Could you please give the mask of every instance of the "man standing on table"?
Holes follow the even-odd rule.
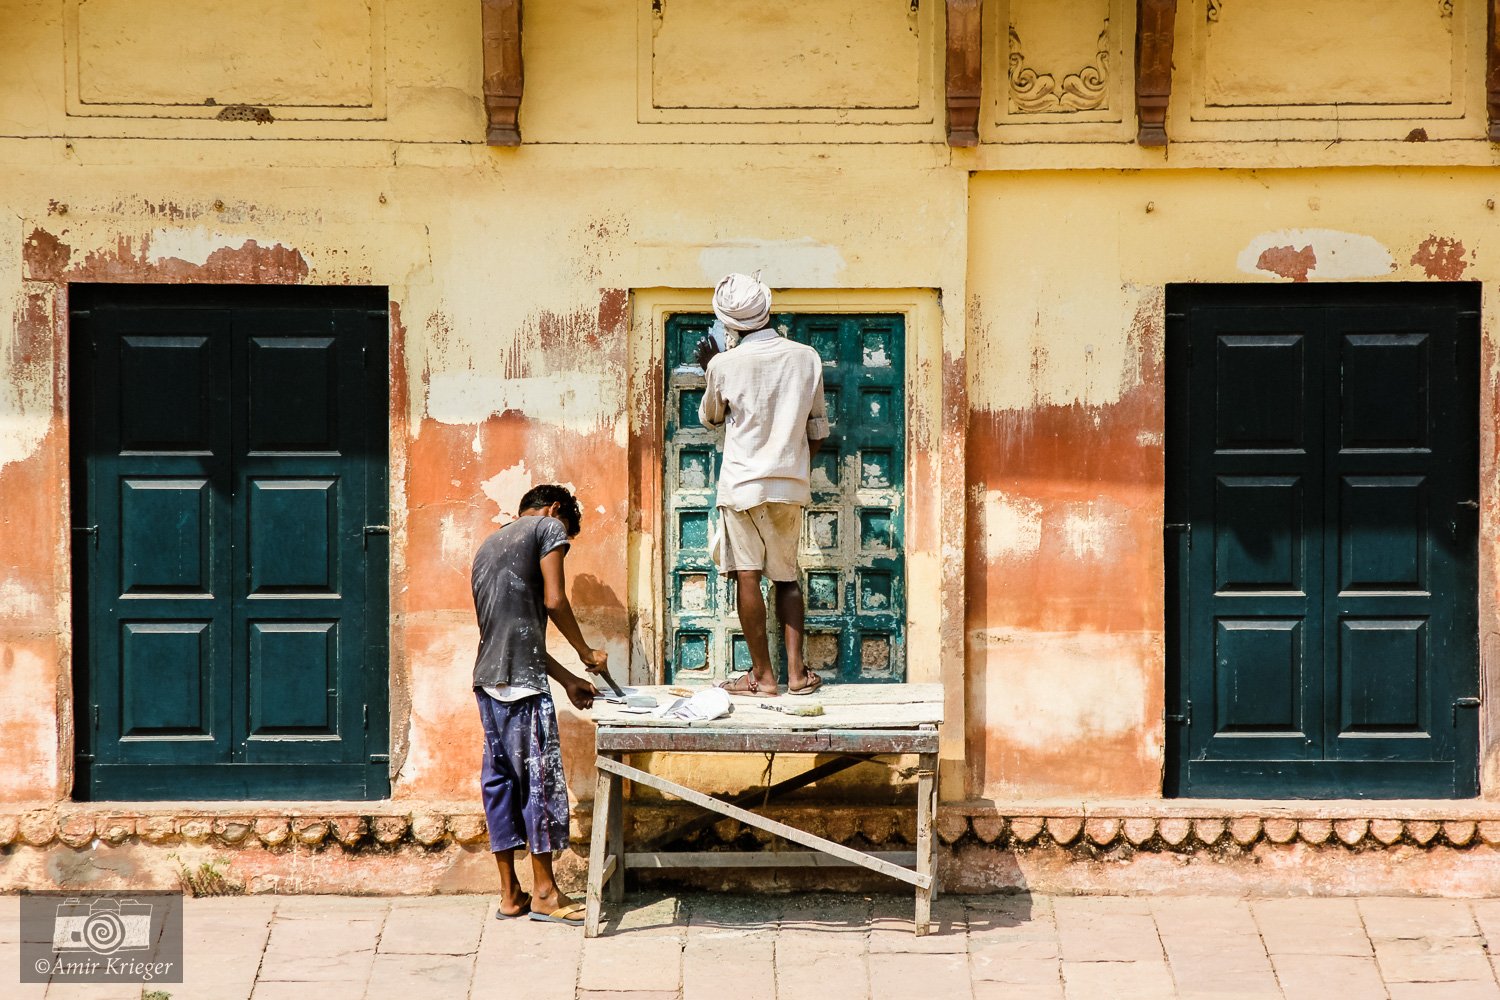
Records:
[[[812,451],[829,433],[823,389],[822,360],[814,349],[782,337],[770,325],[770,289],[755,277],[731,273],[717,284],[712,306],[726,330],[740,333],[737,347],[711,357],[706,366],[706,387],[698,416],[705,426],[726,428],[717,494],[718,527],[711,547],[721,573],[736,579],[738,611],[753,669],[720,685],[732,694],[771,697],[779,695],[777,672],[771,662],[767,632],[767,611],[760,584],[762,574],[772,581],[787,657],[788,691],[794,695],[809,695],[821,687],[822,678],[806,669],[803,653],[805,604],[796,563],[805,507],[811,500],[809,477]]]

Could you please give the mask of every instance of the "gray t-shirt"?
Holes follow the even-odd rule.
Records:
[[[472,569],[472,590],[481,637],[473,677],[473,687],[510,685],[548,691],[545,635],[546,623],[543,580],[539,564],[544,555],[570,545],[564,524],[555,518],[529,514],[494,532],[477,550]]]

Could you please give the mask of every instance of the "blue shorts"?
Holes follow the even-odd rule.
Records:
[[[485,744],[481,776],[481,790],[492,852],[525,847],[533,854],[550,853],[567,848],[570,811],[555,710],[550,694],[542,693],[513,702],[500,702],[478,688],[474,690],[484,732]]]

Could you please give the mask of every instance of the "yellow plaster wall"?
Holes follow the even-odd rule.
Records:
[[[471,798],[474,727],[467,686],[475,639],[467,593],[467,556],[527,484],[558,479],[585,493],[586,535],[570,559],[588,631],[604,635],[615,662],[643,662],[631,629],[642,591],[630,567],[651,551],[630,505],[633,435],[645,433],[641,338],[650,334],[631,291],[666,288],[699,298],[725,270],[763,268],[772,285],[866,302],[905,288],[927,297],[918,379],[931,409],[914,431],[910,457],[937,492],[915,499],[913,584],[936,589],[936,619],[913,624],[949,691],[944,795],[1157,794],[1162,756],[1160,286],[1175,280],[1281,280],[1254,267],[1266,247],[1309,245],[1319,260],[1310,278],[1428,277],[1414,257],[1431,239],[1461,278],[1495,278],[1485,257],[1495,222],[1488,172],[1495,158],[1471,101],[1446,140],[1407,144],[1388,121],[1366,141],[1283,141],[1278,125],[1225,123],[1164,153],[1132,145],[1129,111],[966,152],[943,145],[938,78],[898,114],[826,106],[743,120],[666,121],[642,103],[642,54],[651,52],[650,5],[587,0],[527,5],[522,148],[484,148],[477,4],[428,0],[383,0],[383,110],[337,122],[289,115],[262,125],[177,114],[162,118],[69,114],[66,4],[0,0],[0,22],[12,27],[0,74],[0,208],[0,294],[13,320],[0,326],[0,525],[10,543],[0,574],[0,755],[27,763],[0,775],[0,800],[48,799],[69,792],[70,729],[67,474],[66,286],[73,281],[271,280],[388,285],[393,305],[393,753],[398,797]],[[845,60],[902,59],[940,66],[935,3],[897,32],[854,34],[873,48]],[[1048,59],[1073,60],[1099,34],[1039,30],[1037,5],[1012,1]],[[705,19],[674,46],[722,51],[724,39]],[[1126,28],[1128,3],[1069,4]],[[586,759],[569,755],[574,790],[588,794]],[[343,65],[356,65],[370,40],[349,34]],[[1191,104],[1176,103],[1169,124],[1191,132]],[[1194,67],[1184,57],[1179,101],[1191,101]],[[1127,94],[1124,58],[1111,65],[1113,94]],[[1455,23],[1473,27],[1473,3],[1455,0]],[[1493,492],[1492,434],[1485,430],[1487,499]],[[588,729],[569,714],[566,738],[580,746]],[[1201,3],[1182,3],[1183,18],[1206,16]]]
[[[1162,546],[1164,400],[1161,378],[1164,285],[1175,282],[1262,282],[1291,280],[1260,267],[1268,247],[1308,248],[1317,261],[1307,280],[1500,280],[1500,262],[1491,257],[1500,228],[1493,202],[1500,184],[1487,170],[1338,170],[995,173],[976,176],[971,187],[968,362],[970,398],[969,695],[971,793],[993,798],[1159,794],[1164,754],[1164,621]],[[1488,337],[1495,320],[1493,299],[1485,298],[1486,353],[1480,379],[1482,480],[1481,623],[1484,677],[1493,675],[1496,464],[1493,455],[1497,373]]]

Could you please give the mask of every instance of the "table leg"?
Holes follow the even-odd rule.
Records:
[[[597,778],[596,790],[593,802],[593,816],[586,898],[585,937],[592,938],[598,935],[602,903],[602,893],[606,861],[609,847],[608,836],[613,789],[618,783],[618,777],[600,768]]]
[[[933,877],[930,888],[917,888],[915,896],[915,934],[922,937],[929,933],[931,917],[931,904],[937,893],[934,859],[934,825],[936,808],[938,759],[936,754],[921,754],[919,762],[918,780],[916,872]]]
[[[611,877],[607,883],[608,897],[611,902],[620,902],[624,899],[625,881],[625,861],[624,838],[625,815],[623,801],[624,779],[614,776],[609,794],[608,852],[617,860]]]

